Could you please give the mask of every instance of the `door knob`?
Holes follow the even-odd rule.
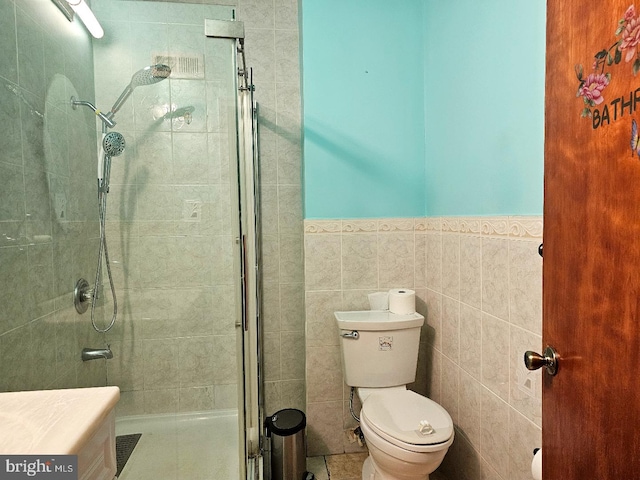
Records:
[[[547,346],[544,351],[544,356],[532,351],[525,351],[524,358],[525,365],[528,370],[536,370],[542,367],[546,368],[548,374],[552,376],[556,375],[558,370],[557,354],[554,348],[550,346]]]

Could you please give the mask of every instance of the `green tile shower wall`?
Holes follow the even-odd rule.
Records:
[[[95,269],[98,230],[95,191],[96,133],[94,115],[88,111],[73,111],[68,100],[72,94],[93,102],[94,95],[91,40],[78,22],[69,23],[52,2],[32,2],[0,0],[0,122],[3,127],[0,161],[0,391],[9,391],[90,386],[103,384],[106,371],[104,362],[81,363],[80,352],[84,346],[101,347],[104,339],[91,329],[87,314],[79,316],[73,307],[72,294],[75,282],[80,277],[91,278]],[[102,319],[102,308],[97,308],[96,317]]]
[[[231,274],[232,224],[229,155],[236,150],[232,139],[234,97],[227,83],[232,77],[231,42],[202,38],[202,18],[231,18],[231,7],[188,3],[92,0],[92,8],[102,20],[110,39],[94,44],[96,73],[96,104],[111,105],[135,70],[149,63],[153,52],[164,51],[177,54],[205,52],[205,80],[176,79],[136,90],[117,115],[118,129],[128,141],[127,150],[113,164],[109,210],[112,245],[110,249],[123,306],[120,323],[108,336],[116,357],[108,365],[108,381],[121,387],[118,415],[196,411],[237,407],[234,286]],[[239,0],[235,16],[245,24],[247,64],[252,67],[260,110],[262,240],[265,256],[263,275],[264,311],[265,407],[268,413],[291,407],[304,409],[304,296],[302,250],[302,214],[300,160],[300,104],[297,13],[296,2],[281,0],[256,2]],[[153,120],[150,107],[170,101],[176,107],[195,106],[191,124]],[[186,200],[202,200],[201,222],[185,222],[183,207]]]
[[[417,0],[399,2],[326,0],[321,2],[302,1],[302,18],[304,126],[304,197],[306,218],[420,216],[424,215],[424,192],[425,188],[422,35],[422,2]]]
[[[384,2],[332,1],[318,2],[303,0],[302,18],[304,89],[304,182],[305,219],[463,215],[529,215],[542,213],[545,22],[545,2],[497,0],[480,4],[468,0]]]
[[[95,72],[110,72],[95,76],[97,106],[111,105],[136,71],[150,63],[154,52],[188,55],[203,54],[208,61],[203,79],[185,79],[174,75],[167,81],[137,89],[116,116],[117,130],[125,136],[128,149],[113,161],[108,210],[110,252],[117,291],[121,307],[117,325],[105,336],[114,351],[114,359],[107,363],[107,383],[121,387],[121,397],[117,410],[117,415],[172,413],[236,408],[236,349],[234,320],[233,253],[229,151],[235,147],[228,139],[227,112],[233,108],[233,69],[230,61],[232,49],[231,41],[206,41],[201,32],[204,18],[231,18],[230,7],[107,0],[94,0],[91,7],[103,19],[108,41],[94,43]],[[159,117],[170,104],[174,108],[193,107],[191,123]],[[186,208],[195,202],[201,206],[196,221],[189,221]]]

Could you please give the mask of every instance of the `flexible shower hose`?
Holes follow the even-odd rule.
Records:
[[[96,332],[101,333],[105,333],[109,331],[115,323],[117,315],[117,301],[114,284],[111,271],[107,244],[106,239],[106,214],[107,196],[105,191],[99,186],[98,191],[100,238],[100,244],[99,248],[94,291],[93,291],[91,307],[91,323]],[[95,309],[97,302],[102,278],[102,258],[104,252],[105,262],[113,300],[113,312],[111,322],[106,328],[102,329],[98,326],[95,320]]]

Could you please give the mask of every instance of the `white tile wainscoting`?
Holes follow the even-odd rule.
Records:
[[[305,220],[306,375],[309,455],[324,455],[360,451],[356,443],[350,443],[345,430],[354,426],[348,407],[349,391],[343,382],[338,334],[333,314],[337,310],[368,309],[368,293],[402,287],[415,289],[417,296],[417,310],[427,318],[422,333],[416,382],[411,387],[440,403],[452,415],[456,428],[456,439],[440,470],[450,478],[519,480],[531,478],[529,471],[532,449],[541,443],[541,377],[539,372],[527,372],[522,361],[523,351],[541,349],[542,311],[542,260],[537,251],[542,239],[542,217],[504,217],[339,220]]]

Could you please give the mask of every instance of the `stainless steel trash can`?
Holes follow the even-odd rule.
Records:
[[[302,411],[295,409],[282,409],[266,419],[266,426],[267,434],[271,439],[271,462],[272,480],[303,480],[307,479],[306,464],[305,431],[306,417]]]

